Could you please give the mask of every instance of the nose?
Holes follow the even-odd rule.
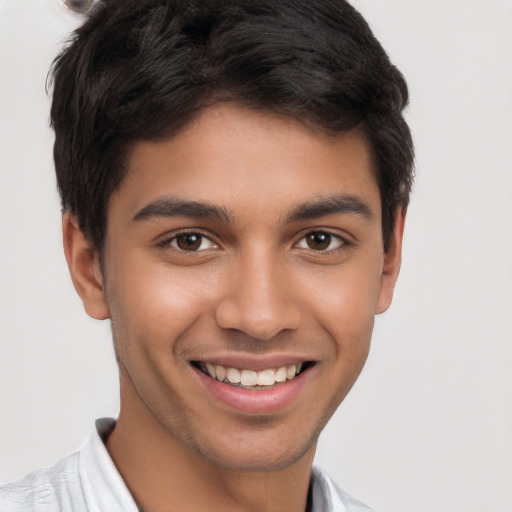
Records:
[[[302,315],[294,288],[293,279],[284,262],[279,262],[275,255],[266,255],[252,253],[241,259],[225,278],[225,285],[216,309],[216,322],[222,329],[232,329],[242,332],[255,339],[268,340],[285,330],[295,330],[301,325]]]

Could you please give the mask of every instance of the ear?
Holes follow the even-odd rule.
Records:
[[[395,226],[388,250],[384,253],[384,257],[381,281],[381,286],[376,310],[376,314],[380,314],[386,311],[390,306],[392,301],[394,290],[401,266],[401,259],[403,235],[407,208],[402,208],[397,213],[395,220]]]
[[[103,281],[98,252],[80,228],[77,219],[68,210],[63,217],[63,242],[65,255],[74,286],[83,303],[86,313],[93,318],[103,320],[111,316],[104,292]]]

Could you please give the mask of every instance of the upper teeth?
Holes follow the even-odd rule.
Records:
[[[302,367],[302,363],[293,364],[282,366],[278,368],[271,368],[258,371],[228,367],[220,365],[214,365],[210,363],[205,363],[202,367],[211,377],[219,381],[251,387],[256,386],[271,386],[278,383],[293,379],[300,371]]]

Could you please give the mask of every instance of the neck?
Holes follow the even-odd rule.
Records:
[[[286,468],[276,471],[248,471],[221,467],[208,460],[196,451],[178,440],[160,423],[141,401],[132,394],[124,392],[122,387],[121,412],[115,429],[107,440],[107,449],[141,510],[148,512],[167,512],[171,509],[183,512],[195,512],[199,510],[222,510],[228,512],[305,512],[307,505],[308,491],[315,446],[311,447],[303,456]]]

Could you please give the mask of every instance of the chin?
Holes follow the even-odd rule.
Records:
[[[265,472],[282,471],[296,463],[303,458],[313,459],[318,436],[316,434],[309,439],[298,439],[292,435],[277,435],[269,432],[270,436],[232,436],[228,439],[213,443],[207,448],[203,445],[194,447],[197,452],[205,459],[216,466],[235,471],[244,471]]]
[[[304,452],[291,454],[289,453],[284,454],[266,453],[268,452],[254,454],[238,453],[231,457],[224,455],[211,454],[206,454],[206,458],[214,465],[228,470],[237,471],[262,472],[277,472],[285,470],[297,462],[304,454]]]

